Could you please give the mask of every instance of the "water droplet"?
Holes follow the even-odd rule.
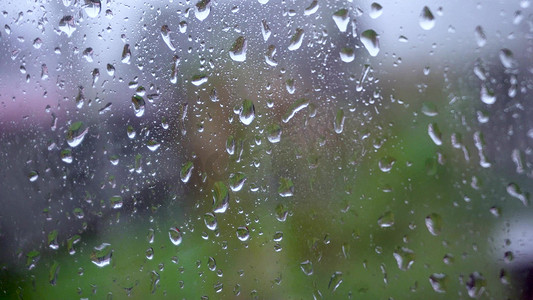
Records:
[[[236,232],[238,239],[243,242],[248,240],[250,236],[249,233],[249,231],[247,227],[241,226],[240,228],[239,226]]]
[[[112,196],[110,199],[110,203],[112,208],[114,209],[118,209],[122,207],[123,205],[123,201],[122,197],[117,195],[118,196]]]
[[[54,261],[49,271],[49,282],[52,286],[56,285],[56,283],[58,275],[60,268],[59,263],[56,261]]]
[[[517,62],[515,59],[512,51],[506,48],[502,49],[501,49],[499,53],[499,57],[501,62],[504,67],[509,69],[516,68],[517,66]]]
[[[169,229],[169,237],[171,242],[176,246],[180,245],[182,242],[182,235],[178,228],[176,227],[174,227]]]
[[[375,19],[381,16],[383,12],[383,7],[378,3],[375,2],[371,4],[370,13],[369,11],[369,16],[373,19]]]
[[[413,264],[415,260],[415,256],[414,252],[410,249],[403,247],[398,247],[393,253],[393,255],[396,260],[399,269],[404,271],[409,269]]]
[[[341,60],[344,62],[348,63],[352,62],[355,58],[355,53],[353,49],[348,47],[345,47],[341,48],[340,52],[339,52]]]
[[[150,274],[151,280],[150,289],[152,294],[154,294],[156,291],[160,281],[160,274],[155,271],[151,271]]]
[[[302,270],[305,275],[309,276],[313,274],[313,266],[311,261],[307,260],[303,262],[300,265],[301,270]]]
[[[176,49],[176,48],[174,44],[170,39],[170,35],[171,31],[168,25],[163,25],[161,29],[161,36],[166,45],[168,46],[171,51],[175,51]]]
[[[244,99],[241,106],[239,116],[240,121],[245,125],[249,125],[251,124],[255,117],[255,107],[252,101],[247,99]]]
[[[216,216],[212,213],[206,213],[204,216],[204,222],[206,226],[209,230],[214,230],[216,229],[218,225]]]
[[[435,104],[431,102],[424,102],[422,105],[421,111],[424,115],[432,117],[438,115],[438,112]]]
[[[318,0],[313,0],[310,5],[306,8],[305,7],[304,14],[306,16],[311,15],[317,12],[319,7]]]
[[[192,172],[194,168],[193,162],[189,161],[182,166],[180,173],[180,178],[183,183],[187,183],[189,180],[192,174]]]
[[[233,155],[235,151],[235,140],[233,136],[229,136],[226,142],[226,151],[229,155]]]
[[[349,11],[346,9],[340,9],[334,13],[332,17],[339,30],[342,32],[346,32],[348,24],[349,24]]]
[[[302,44],[304,36],[304,30],[300,28],[297,28],[296,31],[292,37],[290,43],[287,50],[294,51],[300,48]]]
[[[337,288],[338,288],[343,281],[342,276],[343,276],[342,272],[336,271],[331,277],[328,285],[328,289],[331,289],[333,293]]]
[[[432,235],[437,236],[440,234],[442,227],[442,220],[441,216],[435,213],[432,213],[425,218],[425,223],[428,230]]]
[[[281,197],[289,197],[293,196],[294,192],[294,185],[291,179],[290,179],[282,177],[280,179],[280,185],[278,189],[278,192]]]
[[[282,204],[281,203],[277,205],[275,209],[276,215],[276,219],[280,222],[285,222],[288,214],[288,211],[286,207]]]
[[[145,251],[145,255],[148,260],[152,260],[154,255],[154,251],[152,247],[150,247]]]
[[[279,124],[271,124],[267,129],[267,138],[270,143],[276,143],[280,142],[281,138],[282,130]]]
[[[247,45],[247,41],[246,40],[243,36],[239,36],[235,41],[232,46],[229,52],[231,59],[237,62],[242,62],[246,60]]]
[[[469,279],[466,283],[466,286],[468,294],[471,298],[478,298],[484,293],[486,285],[486,281],[484,277],[479,272],[475,272],[471,274],[470,273]]]
[[[483,47],[486,43],[487,42],[485,33],[482,27],[481,26],[477,26],[475,29],[475,39],[478,46],[479,47]]]
[[[91,260],[95,265],[99,267],[103,267],[108,265],[110,264],[113,251],[110,244],[106,243],[102,243],[102,244],[94,248],[90,256]]]
[[[71,36],[76,29],[76,25],[73,17],[71,16],[65,16],[60,20],[59,25],[59,30],[65,33],[69,37]]]
[[[213,209],[214,213],[224,213],[227,209],[229,205],[229,191],[227,187],[223,182],[219,181],[214,184],[214,186],[212,191],[213,199]]]
[[[438,293],[446,293],[448,279],[446,274],[442,273],[434,273],[429,277],[429,281],[434,291]]]
[[[386,228],[390,227],[394,225],[394,214],[390,211],[386,211],[378,220],[378,225],[382,228]]]
[[[494,104],[497,98],[496,97],[495,92],[491,89],[490,89],[484,84],[482,84],[480,92],[480,98],[484,103],[489,105]]]
[[[384,156],[378,163],[378,165],[381,171],[387,173],[385,172],[390,172],[392,168],[396,161],[396,159],[392,157],[388,156]]]
[[[198,20],[202,21],[206,19],[209,15],[211,10],[210,0],[202,0],[198,1],[195,7],[195,16]]]
[[[306,98],[301,98],[291,105],[291,107],[284,115],[282,120],[284,124],[285,123],[289,122],[294,116],[297,112],[309,106],[309,102]]]
[[[233,192],[237,192],[241,190],[243,186],[247,179],[247,178],[245,174],[241,172],[237,172],[230,175],[229,182],[230,188]]]
[[[210,256],[208,259],[207,265],[209,270],[211,271],[215,271],[217,267],[216,264],[216,262],[214,258]]]
[[[507,192],[510,196],[519,200],[523,203],[524,207],[529,205],[529,193],[523,193],[518,185],[514,183],[509,183],[506,188]]]
[[[75,122],[70,126],[68,131],[67,134],[67,142],[69,146],[73,148],[76,147],[81,144],[88,131],[89,128],[87,127],[82,130],[83,126],[83,122]]]
[[[84,10],[88,17],[93,18],[99,17],[98,16],[101,11],[101,1],[99,0],[85,0]]]
[[[435,25],[435,20],[434,16],[430,10],[427,6],[424,6],[420,15],[419,20],[419,24],[423,30],[431,30]]]
[[[428,124],[428,134],[434,143],[438,146],[442,145],[442,134],[439,129],[438,125],[435,123],[432,123]]]
[[[153,152],[158,150],[161,145],[160,143],[153,139],[151,139],[147,142],[147,146],[149,150]]]
[[[198,75],[194,75],[191,79],[191,83],[196,86],[199,86],[207,82],[208,80],[208,79],[207,75],[203,74],[196,74]]]
[[[380,50],[379,40],[379,36],[374,30],[370,29],[365,31],[361,34],[360,40],[371,56],[377,56]]]
[[[334,123],[334,131],[338,134],[342,133],[345,119],[344,112],[341,108],[337,112]]]
[[[28,175],[29,181],[31,182],[35,182],[38,178],[39,177],[38,172],[34,171],[31,171]]]
[[[130,62],[131,56],[131,52],[129,44],[125,44],[123,48],[123,49],[121,57],[121,62],[127,64],[131,63]]]
[[[267,23],[266,20],[262,20],[262,24],[261,29],[263,38],[265,42],[268,40],[271,35],[272,32]]]
[[[132,103],[135,115],[135,116],[140,117],[141,117],[144,115],[145,109],[145,102],[144,98],[138,95],[134,95],[132,98]]]

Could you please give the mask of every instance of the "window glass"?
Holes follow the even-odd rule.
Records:
[[[201,0],[119,0],[5,1],[0,11],[0,296],[10,299],[199,299],[532,299],[533,293],[533,213],[529,207],[533,173],[532,48],[533,21],[530,1],[411,1],[255,0],[243,1]]]

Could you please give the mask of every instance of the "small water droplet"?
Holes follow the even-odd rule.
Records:
[[[413,264],[415,260],[415,256],[414,252],[410,249],[403,247],[398,247],[393,253],[393,255],[396,260],[399,269],[404,271],[409,269]]]
[[[486,281],[484,277],[479,272],[475,272],[471,274],[470,273],[469,280],[466,282],[466,286],[468,294],[471,298],[478,298],[484,293],[486,285]]]
[[[344,112],[341,108],[337,112],[334,123],[334,131],[338,134],[342,133],[345,119]]]
[[[233,192],[237,192],[241,190],[243,186],[247,179],[246,175],[245,174],[241,172],[239,172],[231,174],[229,180],[230,188]]]
[[[176,49],[175,45],[174,44],[170,39],[170,35],[171,31],[168,25],[163,25],[161,28],[161,36],[166,45],[168,46],[171,51],[175,51]]]
[[[294,192],[294,185],[291,179],[290,179],[282,177],[280,179],[280,185],[278,189],[278,192],[281,197],[289,197],[293,196]]]
[[[279,124],[271,124],[267,129],[267,138],[270,143],[276,143],[280,142],[281,138],[282,130]]]

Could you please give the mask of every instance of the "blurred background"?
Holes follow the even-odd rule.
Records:
[[[0,297],[8,299],[144,299],[148,298],[213,299],[533,299],[533,214],[529,201],[532,182],[533,107],[529,104],[533,86],[533,20],[530,0],[471,2],[455,1],[429,2],[293,0],[212,1],[130,1],[109,0],[5,1],[0,19],[0,151]]]

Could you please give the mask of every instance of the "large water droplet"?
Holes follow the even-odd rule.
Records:
[[[420,15],[419,20],[419,24],[423,30],[431,30],[435,25],[435,20],[434,16],[430,10],[427,6],[424,6]]]
[[[432,235],[436,236],[440,234],[442,227],[442,220],[441,216],[435,213],[432,213],[425,218],[425,223],[428,230]]]
[[[429,277],[429,281],[434,291],[438,293],[445,293],[447,289],[447,284],[448,278],[447,280],[447,275],[443,273],[434,273]]]
[[[378,220],[378,225],[382,228],[387,228],[393,226],[395,221],[394,218],[394,214],[390,211],[388,211],[382,215]]]
[[[286,123],[290,121],[294,116],[297,112],[309,106],[309,102],[306,98],[301,98],[291,105],[291,107],[284,115],[282,119],[283,123]]]
[[[190,161],[189,161],[183,165],[180,172],[180,178],[183,183],[187,183],[189,180],[192,174],[194,167],[193,163]]]
[[[509,69],[518,67],[517,66],[517,63],[515,59],[512,51],[506,48],[500,50],[499,55],[500,60],[502,64],[504,67]]]
[[[349,11],[346,9],[340,9],[334,13],[332,17],[339,30],[342,32],[346,32],[348,24],[349,24]]]
[[[229,180],[230,188],[233,192],[237,192],[241,190],[243,186],[247,179],[246,175],[245,174],[241,172],[239,172],[231,174]]]
[[[355,58],[355,53],[353,49],[348,47],[342,47],[339,53],[342,61],[347,63],[352,62]]]
[[[180,245],[182,242],[182,235],[178,228],[176,227],[174,227],[169,229],[169,237],[171,242],[176,246]]]
[[[337,270],[331,277],[328,285],[328,289],[330,289],[334,292],[340,285],[343,281],[342,276],[343,278],[343,276],[342,272],[338,272]]]
[[[65,16],[60,20],[59,25],[59,30],[67,34],[68,37],[70,37],[76,29],[76,25],[73,17],[71,16]]]
[[[379,40],[379,36],[374,30],[370,29],[365,31],[361,34],[360,40],[371,56],[377,56],[380,50]]]
[[[67,134],[67,142],[69,146],[73,148],[76,147],[81,144],[88,131],[89,128],[87,127],[82,130],[83,126],[83,122],[75,122],[70,126],[68,131]]]
[[[229,52],[231,59],[237,62],[242,62],[246,60],[247,43],[246,39],[242,36],[241,36],[236,39],[231,48]]]
[[[271,124],[267,129],[267,137],[268,141],[272,143],[276,143],[280,142],[282,131],[281,127],[277,124]]]
[[[334,131],[338,134],[342,133],[345,119],[344,112],[341,108],[337,112],[334,123]]]
[[[176,49],[176,48],[174,44],[170,39],[170,35],[171,31],[168,25],[163,25],[161,29],[161,36],[166,45],[168,46],[171,51],[175,51]]]
[[[475,272],[471,274],[470,273],[469,280],[466,282],[466,286],[468,294],[471,298],[478,298],[484,293],[486,285],[486,281],[484,277],[479,272]]]
[[[132,103],[135,115],[135,116],[140,117],[141,117],[144,115],[145,109],[145,102],[144,98],[138,95],[134,95],[132,98]]]
[[[212,191],[213,199],[213,209],[214,213],[224,213],[227,209],[229,205],[229,191],[227,187],[223,182],[219,181],[214,184],[214,186]]]
[[[249,125],[251,124],[255,117],[255,107],[252,101],[247,99],[244,99],[241,106],[239,116],[240,121],[245,125]]]
[[[313,0],[310,5],[306,8],[305,7],[304,14],[305,16],[311,15],[317,12],[319,7],[318,0]]]
[[[113,251],[110,244],[106,243],[102,243],[102,244],[94,248],[90,256],[91,260],[95,265],[99,267],[103,267],[108,265],[110,264]]]
[[[209,230],[214,230],[216,229],[218,225],[216,216],[212,213],[206,213],[204,216],[204,222],[206,226]]]
[[[369,16],[373,19],[375,19],[381,16],[383,12],[383,7],[378,3],[375,2],[371,4],[370,13],[369,11]]]
[[[300,48],[302,44],[304,36],[304,30],[300,28],[297,28],[296,31],[292,37],[290,43],[288,47],[288,50],[292,51],[296,50]]]
[[[483,47],[486,43],[486,36],[484,31],[482,27],[481,26],[477,26],[475,29],[475,36],[476,42],[479,47]]]
[[[399,269],[404,271],[410,268],[413,264],[415,260],[415,256],[414,252],[410,249],[403,247],[398,247],[393,253],[393,255],[396,260]]]
[[[313,274],[313,265],[311,261],[307,260],[303,262],[300,265],[301,270],[303,271],[305,275],[309,276]]]
[[[282,177],[280,179],[280,185],[278,189],[278,192],[280,196],[285,197],[289,197],[293,196],[294,192],[294,185],[291,179],[290,179]]]
[[[85,0],[85,2],[84,9],[88,17],[93,18],[99,17],[98,16],[101,11],[101,1],[99,0]]]
[[[240,228],[239,226],[236,232],[238,239],[243,242],[248,240],[250,236],[249,234],[249,230],[247,227],[241,226]]]
[[[198,1],[195,7],[195,16],[198,20],[202,21],[206,19],[209,15],[211,10],[210,0],[202,0]]]

